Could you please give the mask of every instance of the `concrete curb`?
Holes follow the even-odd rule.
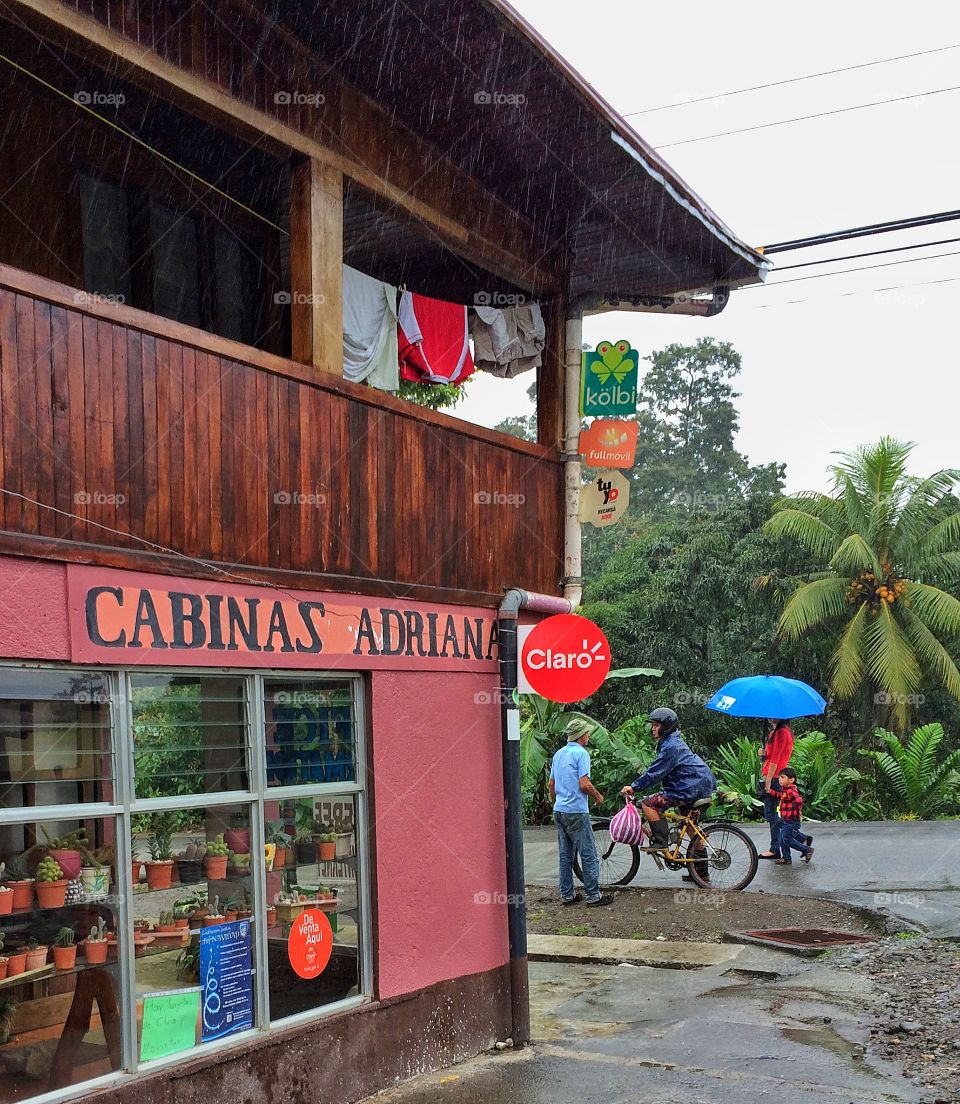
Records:
[[[740,945],[687,942],[538,935],[532,934],[528,936],[528,957],[534,961],[575,962],[599,964],[627,964],[669,969],[698,969],[732,963],[741,953],[743,949]]]

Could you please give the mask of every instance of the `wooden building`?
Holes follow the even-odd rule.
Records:
[[[10,0],[0,16],[0,726],[0,852],[19,907],[7,910],[0,889],[0,1019],[11,1031],[0,1051],[0,1101],[106,1092],[114,1099],[251,1098],[251,1086],[342,1101],[478,1050],[509,1033],[510,1011],[496,611],[506,588],[576,598],[576,549],[565,519],[565,487],[579,480],[565,447],[582,312],[611,306],[710,313],[764,273],[764,264],[503,0],[333,0],[324,4]],[[509,438],[344,376],[344,269],[458,305],[537,302],[546,332],[537,380],[539,443]],[[31,938],[48,943],[83,943],[76,966],[19,958]],[[101,919],[110,953],[97,963]]]

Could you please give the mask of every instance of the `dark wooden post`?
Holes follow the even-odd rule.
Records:
[[[310,157],[295,165],[291,175],[290,220],[291,236],[291,342],[293,359],[320,370],[342,374],[342,275],[343,253],[343,196],[342,173]]]
[[[567,306],[566,295],[556,295],[545,301],[543,307],[546,336],[542,367],[538,369],[537,384],[537,415],[538,443],[562,450],[564,437],[565,387],[565,337]]]

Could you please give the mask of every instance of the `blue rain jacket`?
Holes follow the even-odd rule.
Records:
[[[657,787],[670,798],[685,803],[712,795],[716,790],[717,782],[707,763],[690,749],[682,737],[681,732],[677,730],[660,740],[657,756],[645,772],[632,783],[632,788],[638,792],[649,791]]]

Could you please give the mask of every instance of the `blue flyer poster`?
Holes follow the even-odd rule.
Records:
[[[202,1008],[202,1041],[207,1042],[253,1027],[253,1001],[250,921],[244,920],[200,929],[200,969]]]

